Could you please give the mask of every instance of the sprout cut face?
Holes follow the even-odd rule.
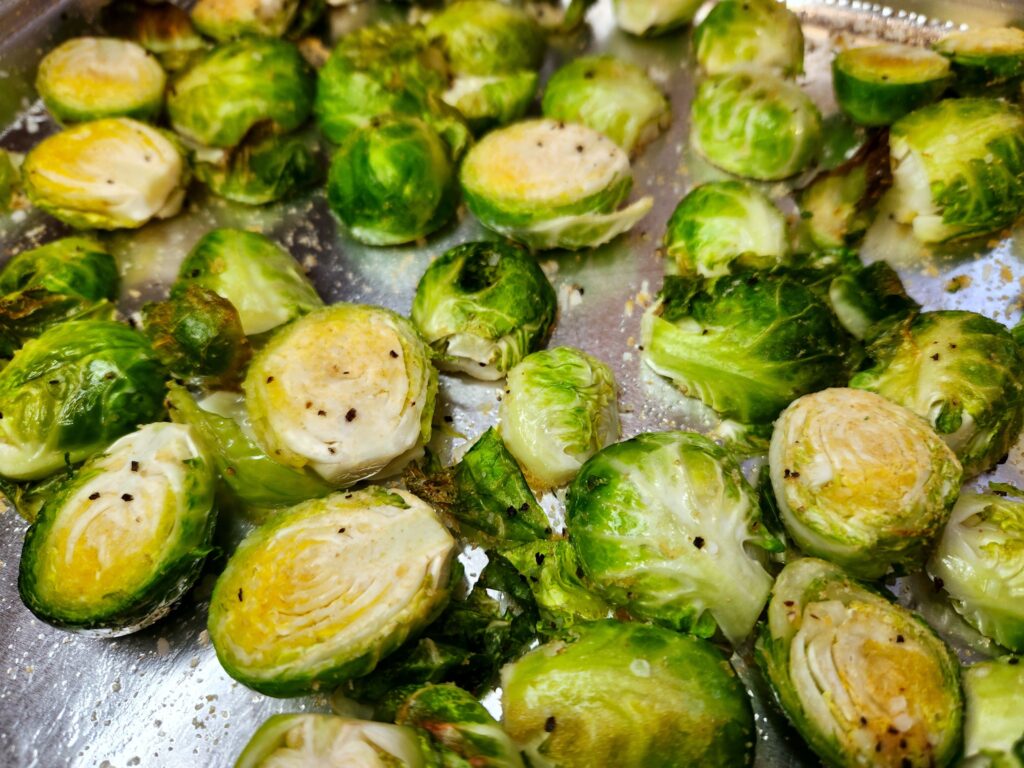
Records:
[[[724,0],[715,5],[694,31],[694,43],[697,62],[707,75],[718,75],[745,68],[773,72],[784,77],[791,77],[803,73],[804,38],[798,17],[777,0]]]
[[[557,300],[554,290],[533,256],[518,246],[497,242],[476,242],[457,246],[432,263],[420,280],[413,303],[411,318],[437,353],[439,367],[465,372],[472,377],[487,380],[500,379],[527,354],[544,345],[556,318]]]
[[[915,615],[857,583],[836,566],[814,558],[803,558],[788,564],[778,578],[757,646],[757,658],[789,720],[826,764],[839,766],[872,765],[921,767],[950,765],[957,754],[961,739],[962,702],[958,661],[950,649]]]
[[[1024,668],[1017,657],[975,663],[963,672],[963,682],[966,707],[964,729],[964,754],[966,758],[960,765],[971,768],[1018,768],[1024,754],[1024,711],[1017,704],[1024,685]]]
[[[739,766],[752,764],[755,733],[752,712],[745,691],[724,656],[708,642],[657,627],[604,620],[581,629],[575,642],[554,641],[538,647],[502,670],[502,700],[505,729],[533,765],[581,768],[598,765],[614,765],[620,768],[667,768],[680,765]]]
[[[58,627],[95,634],[122,635],[144,628],[169,612],[174,602],[192,586],[209,551],[213,528],[214,478],[212,468],[187,426],[156,422],[117,440],[105,453],[87,462],[47,503],[27,535],[20,564],[19,588],[23,601],[37,617]]]
[[[80,124],[44,139],[27,154],[22,169],[26,192],[34,205],[75,228],[88,229],[137,228],[153,218],[168,218],[180,211],[188,179],[188,167],[177,145],[159,130],[131,119],[112,118]]]
[[[619,28],[631,34],[642,36],[652,36],[661,34],[685,25],[691,22],[702,4],[701,0],[613,0],[613,6],[616,22]]]
[[[605,448],[585,464],[570,487],[566,503],[568,529],[584,570],[608,600],[629,610],[632,615],[653,620],[677,630],[708,637],[719,627],[733,643],[739,643],[750,633],[767,599],[773,582],[762,563],[750,554],[756,548],[775,551],[783,547],[761,524],[756,494],[741,472],[739,465],[725,450],[698,433],[666,432],[647,434]]]
[[[568,483],[587,459],[604,446],[616,440],[620,433],[616,384],[612,372],[604,363],[577,349],[558,347],[530,354],[509,372],[506,392],[500,408],[500,431],[506,446],[519,462],[531,484],[541,487],[552,487]]]
[[[408,492],[370,488],[358,492],[334,495],[295,506],[248,536],[232,556],[213,590],[209,621],[210,636],[222,665],[231,676],[266,695],[289,696],[329,689],[372,670],[377,663],[436,617],[446,602],[455,543],[430,506]]]
[[[1024,75],[1024,30],[1015,27],[985,28],[972,25],[972,29],[952,32],[946,35],[934,45],[935,51],[950,59],[956,78],[956,90],[965,95],[991,93],[1000,87],[1017,84]]]
[[[923,549],[945,523],[959,491],[962,469],[954,454],[918,415],[879,396],[858,390],[836,388],[804,396],[787,408],[775,424],[769,456],[773,490],[786,528],[803,551],[837,563],[866,579],[884,576],[892,563],[920,564]]]
[[[427,348],[409,321],[383,308],[341,303],[310,314],[277,333],[253,360],[243,385],[257,440],[269,456],[290,466],[310,468],[336,486],[348,486],[360,480],[395,471],[420,454],[429,437],[438,379]]]

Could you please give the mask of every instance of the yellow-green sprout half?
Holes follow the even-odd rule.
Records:
[[[956,77],[956,91],[965,95],[991,93],[995,89],[1019,83],[1024,73],[1024,30],[1016,27],[985,28],[972,25],[971,29],[955,31],[946,35],[933,46],[935,51],[950,59],[953,71]]]
[[[429,505],[410,493],[371,487],[357,492],[335,494],[290,508],[250,534],[233,554],[214,588],[207,628],[224,669],[237,680],[267,695],[290,696],[330,689],[347,680],[370,672],[381,660],[436,617],[447,603],[451,562],[457,544]]]
[[[23,601],[37,617],[57,627],[96,634],[119,635],[136,631],[163,617],[195,581],[210,548],[213,526],[214,476],[212,466],[187,426],[155,422],[117,440],[106,452],[88,461],[47,503],[26,536],[20,567],[19,588]]]
[[[739,69],[750,68],[761,71],[769,71],[790,78],[803,72],[804,40],[799,18],[776,0],[723,0],[716,4],[694,31],[694,45],[697,62],[707,75],[722,74]]]
[[[248,35],[259,36],[280,37],[295,30],[296,25],[307,26],[319,16],[324,6],[323,0],[199,0],[192,9],[191,18],[196,27],[204,34],[218,41],[224,41]],[[316,6],[311,18],[306,18],[307,6]]]
[[[629,230],[650,211],[654,200],[647,196],[620,210],[632,186],[632,172],[627,154],[605,136],[583,125],[540,119],[521,122],[489,133],[466,154],[460,176],[467,206],[486,227],[534,249],[579,249],[600,245]]]
[[[156,58],[137,43],[114,38],[80,37],[66,41],[46,55],[40,63],[36,80],[36,88],[48,110],[60,121],[68,123],[122,116],[143,119],[155,118],[161,110],[166,82],[166,74]]]
[[[156,128],[129,118],[110,118],[77,125],[44,139],[28,153],[22,168],[26,192],[35,206],[74,227],[103,229],[138,228],[153,218],[169,218],[181,209],[189,176],[188,166],[177,144]]]
[[[859,390],[835,388],[804,396],[791,404],[776,421],[769,454],[772,485],[784,525],[798,545],[806,552],[836,562],[862,578],[877,578],[886,573],[892,563],[920,564],[923,549],[944,525],[959,491],[962,473],[960,462],[924,419],[880,396]]]
[[[309,467],[334,485],[347,486],[364,479],[393,472],[421,454],[430,432],[438,376],[430,362],[428,349],[409,321],[384,308],[341,303],[310,314],[279,330],[252,362],[243,385],[256,439],[271,458],[294,467]]]
[[[959,751],[963,710],[958,661],[950,649],[920,618],[852,579],[837,566],[815,558],[802,558],[787,565],[778,578],[757,645],[757,659],[789,720],[828,766],[889,766],[905,768],[940,768],[950,765]]]
[[[702,4],[702,0],[613,0],[615,19],[619,28],[634,35],[647,36],[658,35],[685,25],[691,22]]]
[[[965,760],[959,764],[962,768],[1020,768],[1024,763],[1024,707],[1020,707],[1020,698],[1024,689],[1024,665],[1017,656],[975,663],[963,672],[963,683],[965,700],[964,751]]]

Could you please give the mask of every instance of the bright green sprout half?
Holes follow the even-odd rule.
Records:
[[[702,4],[701,0],[613,0],[613,6],[616,22],[619,28],[631,34],[642,36],[652,36],[659,35],[690,23]]]
[[[758,71],[770,71],[785,77],[793,77],[803,72],[804,38],[798,17],[777,0],[724,0],[715,5],[694,31],[694,45],[697,62],[706,75],[717,75],[747,68]]]
[[[309,137],[297,135],[282,136],[270,133],[261,136],[252,134],[239,145],[216,162],[197,162],[194,169],[196,177],[205,184],[217,195],[234,201],[252,205],[261,205],[290,198],[310,187],[320,175],[317,158]]]

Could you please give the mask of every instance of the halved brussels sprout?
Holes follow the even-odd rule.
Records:
[[[250,36],[282,37],[286,34],[298,34],[313,24],[324,10],[323,0],[217,0],[198,0],[191,10],[191,20],[201,32],[209,37],[222,42],[236,38]]]
[[[418,283],[410,317],[438,354],[438,367],[465,372],[476,379],[499,380],[527,354],[543,346],[550,334],[557,310],[557,297],[550,283],[532,255],[516,245],[499,242],[472,242],[452,248],[430,265]]]
[[[119,116],[147,119],[156,118],[162,107],[167,75],[156,59],[141,46],[131,41],[113,38],[79,37],[67,41],[51,51],[40,62],[36,79],[36,88],[48,110],[60,122],[77,122]]]
[[[803,72],[804,38],[798,17],[777,0],[724,0],[715,5],[694,31],[694,45],[697,62],[707,75],[716,75],[746,68],[773,72],[784,77],[793,77]]]
[[[927,420],[957,455],[964,467],[965,477],[971,477],[994,467],[1007,453],[1019,435],[1024,417],[1024,355],[1008,330],[997,322],[971,311],[943,310],[918,314],[892,327],[872,342],[867,351],[873,365],[851,378],[850,386],[875,392],[911,410]]]
[[[734,767],[752,764],[755,736],[754,722],[747,694],[724,656],[709,642],[658,627],[604,620],[580,629],[575,642],[552,641],[535,649],[502,670],[502,700],[505,729],[532,764],[568,768],[603,765],[625,768],[666,768],[683,765]]]
[[[947,99],[915,111],[896,122],[890,132],[896,220],[911,225],[917,239],[929,243],[979,235],[1013,224],[1024,204],[1024,115],[1018,107],[995,99]]]
[[[249,336],[261,334],[323,306],[323,302],[297,263],[288,252],[261,234],[237,229],[221,228],[210,231],[199,240],[182,263],[174,290],[184,290],[191,283],[213,291],[231,303],[238,311],[244,332]]]
[[[279,768],[307,766],[366,768],[427,768],[419,736],[414,728],[323,714],[276,714],[266,720],[252,736],[235,764],[235,768]]]
[[[313,72],[292,43],[272,38],[249,37],[217,46],[201,57],[175,79],[170,88],[167,107],[172,128],[186,138],[199,146],[225,149],[237,146],[255,125],[268,124],[281,133],[290,132],[303,124],[312,112],[315,89]]]
[[[961,742],[962,704],[958,661],[950,649],[920,618],[850,578],[839,567],[814,558],[802,558],[787,565],[779,575],[756,648],[757,658],[789,720],[825,763],[836,766],[874,765],[919,767],[949,765],[956,756]]]
[[[20,175],[9,153],[0,147],[0,213],[7,211],[11,206],[20,185]]]
[[[703,184],[690,191],[678,204],[667,224],[664,242],[666,254],[675,259],[680,274],[713,277],[729,274],[734,268],[769,269],[787,261],[790,250],[786,219],[780,210],[762,193],[751,185],[737,181],[720,181]]]
[[[809,288],[784,275],[741,272],[711,280],[667,276],[659,299],[645,313],[641,327],[644,362],[657,373],[668,378],[687,396],[698,398],[722,416],[747,424],[769,424],[788,404],[801,395],[845,381],[848,340],[828,305]]]
[[[600,245],[630,229],[651,210],[653,200],[647,196],[620,210],[619,205],[627,198],[632,184],[632,174],[627,155],[608,138],[583,125],[540,119],[521,122],[489,133],[468,152],[462,165],[460,177],[468,208],[486,227],[534,249],[568,248],[577,249]]]
[[[797,85],[767,73],[736,72],[709,77],[701,82],[691,107],[691,143],[697,152],[719,168],[739,176],[764,181],[785,179],[803,171],[815,161],[819,153],[822,139],[822,119],[817,107]]]
[[[262,134],[253,134],[216,162],[197,162],[194,169],[196,177],[205,184],[217,195],[234,201],[252,205],[261,205],[289,198],[312,185],[320,173],[315,153],[307,137],[292,135],[280,136],[269,131]]]
[[[59,628],[111,636],[136,632],[166,615],[175,603],[195,582],[210,548],[214,524],[214,477],[212,467],[187,426],[155,422],[115,441],[106,452],[89,460],[50,498],[26,535],[19,571],[19,591],[26,606],[40,619]]]
[[[885,43],[878,45],[849,48],[838,54],[832,63],[833,84],[837,101],[841,109],[857,123],[870,126],[890,125],[904,115],[937,100],[948,87],[952,79],[948,60],[928,49],[895,43]]]
[[[443,101],[459,112],[474,133],[481,134],[496,126],[508,124],[520,119],[525,115],[536,92],[539,76],[537,72],[524,70],[511,74],[478,76],[466,75],[456,77],[449,88],[442,95]]]
[[[586,574],[610,602],[627,608],[633,615],[703,637],[713,636],[717,625],[731,642],[740,643],[750,633],[768,598],[773,579],[752,552],[781,550],[783,545],[761,524],[758,499],[732,455],[701,434],[684,432],[647,433],[603,449],[585,464],[571,485],[565,502],[569,533]]]
[[[954,454],[920,416],[873,393],[852,389],[834,388],[804,396],[788,407],[775,423],[769,455],[773,490],[787,531],[804,551],[840,564],[856,576],[873,579],[883,576],[892,564],[921,565],[923,551],[945,523],[959,492],[962,470]]]
[[[158,129],[128,118],[111,118],[77,125],[40,141],[26,156],[22,169],[26,193],[35,206],[75,228],[98,229],[137,228],[153,218],[169,218],[180,211],[189,177],[188,166],[177,144]]]
[[[921,306],[908,295],[898,274],[885,262],[880,261],[867,265],[858,265],[844,268],[829,282],[828,297],[832,308],[843,327],[858,340],[863,340],[881,333],[887,323],[898,323],[918,312]]]
[[[156,56],[167,71],[176,71],[186,67],[193,57],[207,47],[207,43],[196,30],[186,10],[169,2],[116,4],[111,9],[111,23],[120,35],[131,39]]]
[[[336,494],[294,506],[247,536],[229,560],[213,591],[208,628],[219,659],[230,676],[262,693],[274,696],[292,696],[330,688],[369,672],[411,635],[430,623],[447,603],[451,562],[457,545],[429,505],[407,492],[372,487],[357,492]]]
[[[275,334],[252,362],[243,386],[257,441],[273,459],[297,468],[308,466],[333,485],[346,486],[365,479],[394,472],[419,455],[429,438],[438,376],[430,362],[428,349],[409,321],[384,308],[340,303],[303,317]]]
[[[530,354],[508,372],[506,393],[500,407],[500,432],[506,446],[522,467],[531,484],[544,488],[563,485],[571,480],[586,460],[604,446],[616,440],[620,433],[616,383],[611,369],[604,363],[580,350],[568,347],[558,347]]]
[[[583,124],[609,137],[627,153],[634,155],[667,128],[671,120],[669,102],[644,71],[637,66],[610,56],[584,56],[572,61],[556,71],[547,84],[542,104],[543,115],[552,119]]]
[[[635,35],[652,36],[661,34],[691,23],[698,10],[702,4],[701,0],[613,0],[613,6],[616,23],[620,29]]]
[[[1004,647],[1017,652],[1024,651],[1024,513],[1024,495],[1015,489],[991,485],[987,494],[965,493],[958,500],[928,563],[928,571],[949,594],[956,609],[972,626]]]
[[[448,146],[428,124],[416,118],[393,116],[371,121],[370,125],[348,136],[331,162],[327,192],[329,205],[357,241],[373,245],[395,245],[423,238],[449,221],[457,205],[457,187],[454,169]]]
[[[1024,710],[1019,705],[1019,699],[1024,687],[1024,667],[1017,657],[979,662],[967,668],[962,674],[965,700],[964,754],[967,759],[960,764],[964,768],[1020,768],[1024,763]]]
[[[0,374],[0,476],[18,481],[44,478],[68,464],[78,463],[103,449],[113,441],[141,424],[156,420],[162,412],[165,372],[145,337],[122,324],[102,319],[64,322],[45,331],[40,337],[27,341]]]
[[[981,93],[1009,84],[1018,82],[1024,74],[1024,30],[1014,27],[985,28],[980,26],[949,33],[933,45],[934,50],[951,60],[952,68],[956,78],[956,90],[962,93]]]

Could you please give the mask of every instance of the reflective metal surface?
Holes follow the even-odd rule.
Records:
[[[16,589],[17,566],[25,524],[12,512],[0,513],[0,766],[227,766],[262,720],[275,712],[330,709],[324,696],[274,701],[233,682],[220,668],[204,628],[212,581],[224,559],[214,558],[200,583],[171,615],[146,631],[116,640],[88,639],[57,631],[35,620],[21,604]],[[559,294],[560,318],[551,343],[579,346],[611,363],[620,383],[623,435],[686,426],[707,429],[715,419],[644,369],[637,349],[640,315],[660,286],[664,266],[656,248],[674,204],[697,182],[719,175],[688,151],[686,117],[693,88],[688,32],[648,42],[615,32],[608,0],[601,0],[589,15],[590,29],[570,39],[554,41],[544,74],[583,50],[608,52],[646,67],[673,100],[674,125],[635,162],[636,195],[654,194],[656,207],[631,235],[587,254],[544,254],[541,259]],[[122,308],[129,313],[167,286],[192,243],[213,225],[231,225],[258,229],[283,243],[306,266],[325,299],[376,303],[407,314],[416,282],[430,260],[454,244],[487,235],[466,215],[421,247],[376,249],[355,244],[341,233],[319,192],[306,200],[261,210],[198,198],[179,218],[108,238],[120,260],[124,281]],[[902,271],[911,293],[928,308],[971,308],[1010,325],[1020,316],[1024,229],[992,240],[979,251],[925,250],[883,221],[866,238],[864,256],[889,259]],[[1023,10],[1016,4],[992,2],[907,3],[903,10],[864,3],[790,1],[805,19],[808,44],[806,87],[827,113],[835,110],[828,71],[832,44],[839,36],[923,40],[956,23],[1006,24]],[[60,4],[8,0],[0,9],[0,123],[0,145],[22,152],[54,127],[29,99],[32,68],[43,51],[84,24],[73,8],[66,17]],[[436,447],[448,459],[496,420],[501,387],[443,375]],[[745,653],[733,659],[755,696],[759,727],[758,766],[816,764],[767,703],[763,684]],[[904,580],[892,586],[903,602],[919,608],[968,656],[987,653],[987,645],[937,598],[927,581]],[[0,259],[56,236],[62,228],[34,212],[0,215]],[[1001,480],[1020,480],[1024,457],[1019,444],[995,474]],[[358,7],[336,12],[335,30],[376,12]],[[217,536],[226,550],[244,526],[223,519]],[[559,525],[560,499],[549,495],[543,502]],[[951,277],[966,276],[956,294],[946,290]],[[777,198],[786,195],[785,185],[768,188]]]

